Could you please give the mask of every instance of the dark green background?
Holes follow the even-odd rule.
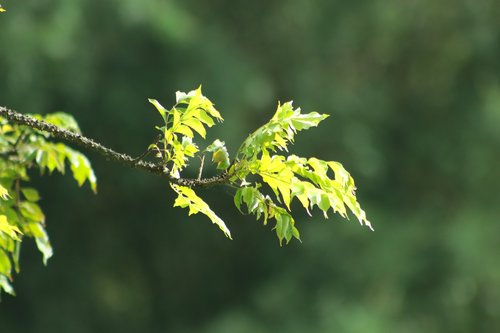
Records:
[[[252,1],[66,0],[4,0],[5,13],[0,14],[0,104],[29,114],[63,110],[76,116],[85,134],[116,150],[139,156],[155,136],[154,126],[162,121],[146,98],[155,97],[167,106],[173,105],[175,90],[188,91],[203,83],[204,93],[212,99],[227,121],[212,130],[211,138],[221,137],[233,154],[247,134],[271,117],[278,101],[292,100],[304,110],[332,114],[319,128],[299,135],[293,153],[341,161],[357,181],[359,199],[376,229],[375,233],[334,215],[329,221],[297,214],[303,241],[280,248],[274,232],[249,216],[239,215],[224,187],[201,192],[232,230],[234,241],[230,241],[203,216],[187,217],[186,211],[171,208],[174,197],[165,181],[137,170],[131,170],[90,154],[99,181],[97,197],[86,187],[79,191],[70,176],[32,177],[40,188],[55,255],[44,268],[32,241],[24,242],[21,273],[14,282],[18,297],[3,295],[0,310],[0,332],[207,332],[220,333],[289,332],[500,332],[500,231],[499,217],[500,154],[500,6],[497,0]]]

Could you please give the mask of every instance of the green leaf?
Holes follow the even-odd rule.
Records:
[[[164,120],[165,126],[167,123],[167,112],[168,112],[157,100],[153,99],[148,99],[149,102],[154,105],[157,110],[160,114],[162,118]]]
[[[196,110],[202,110],[204,111],[214,118],[220,121],[223,121],[223,119],[218,111],[214,107],[212,102],[202,94],[201,85],[197,89],[187,94],[192,96],[189,100],[189,104],[187,108],[186,113],[191,113]]]
[[[209,127],[211,127],[215,124],[212,118],[203,110],[199,108],[192,111],[193,116],[205,124]]]
[[[165,126],[156,128],[164,133],[162,141],[162,149],[157,151],[157,155],[170,171],[170,176],[176,178],[180,178],[180,173],[188,164],[188,158],[193,157],[198,151],[198,147],[190,140],[195,138],[195,133],[199,134],[202,138],[206,138],[206,126],[210,127],[214,125],[214,118],[220,121],[223,120],[219,113],[214,107],[212,102],[202,94],[200,86],[199,88],[188,93],[176,92],[176,99],[177,103],[171,110],[167,111],[154,100],[149,100],[160,110],[160,113],[165,114]],[[229,164],[229,160],[225,158],[224,151],[215,152],[214,157],[218,168],[226,168]]]
[[[328,117],[328,115],[313,112],[306,114],[302,114],[300,108],[293,109],[292,102],[288,102],[282,105],[278,104],[276,112],[269,122],[264,125],[248,136],[242,145],[238,150],[237,155],[239,159],[250,159],[265,150],[270,150],[274,151],[278,149],[287,151],[287,145],[293,142],[296,131],[306,130],[314,126],[317,126],[320,122]]]
[[[265,203],[265,198],[263,194],[259,191],[257,187],[246,186],[238,189],[234,199],[236,207],[241,210],[241,204],[244,203],[246,204],[248,213],[255,214],[258,216],[257,219],[259,218],[261,214],[267,210]]]
[[[17,226],[9,224],[6,216],[4,215],[0,215],[0,237],[3,233],[7,235],[12,239],[20,241],[20,235],[22,235],[22,233]]]
[[[232,239],[231,235],[229,230],[225,224],[210,208],[207,203],[202,200],[191,188],[174,184],[171,184],[172,189],[178,194],[178,196],[174,203],[174,207],[189,208],[189,215],[196,214],[200,212],[208,217],[215,224],[221,229],[228,238]]]
[[[45,216],[37,203],[26,201],[24,201],[19,203],[19,210],[22,216],[32,222],[37,222],[44,223],[45,221]]]
[[[7,200],[10,196],[7,189],[4,187],[0,185],[0,198],[4,200]]]
[[[45,121],[63,129],[76,133],[80,134],[82,132],[81,131],[78,124],[72,115],[62,112],[58,112],[54,113],[48,114],[43,117],[39,117],[44,120],[46,120]]]
[[[311,214],[308,208],[309,208],[309,199],[312,194],[313,189],[315,189],[313,185],[309,182],[301,181],[297,178],[294,177],[292,181],[291,192],[292,199],[294,197],[295,197],[299,200],[302,205],[309,215],[311,216]]]
[[[18,241],[14,241],[14,248],[12,252],[12,262],[13,262],[16,273],[19,273],[20,271],[20,267],[19,263],[20,257],[21,241],[20,240]]]
[[[258,172],[262,178],[271,188],[278,197],[278,192],[280,193],[284,203],[289,210],[290,208],[292,180],[294,176],[293,172],[284,162],[284,157],[276,155],[271,157],[267,152],[263,152]]]
[[[192,138],[193,134],[192,131],[197,132],[201,137],[205,138],[206,134],[206,130],[204,124],[210,127],[214,125],[213,117],[221,121],[223,120],[218,111],[213,107],[213,103],[209,99],[202,95],[201,88],[200,86],[197,90],[192,91],[187,94],[181,92],[177,92],[177,106],[173,108],[170,112],[173,116],[173,121],[171,127],[173,132],[176,132]],[[178,104],[183,105],[187,104],[187,108]]]
[[[300,234],[298,230],[295,226],[295,222],[291,215],[283,208],[276,205],[273,202],[268,196],[264,196],[258,189],[257,187],[245,186],[238,189],[234,199],[236,207],[241,211],[241,204],[245,202],[248,212],[254,214],[259,219],[263,214],[264,218],[264,225],[267,224],[268,219],[274,218],[276,220],[276,224],[274,228],[281,245],[283,240],[286,240],[286,245],[293,237],[300,240]]]
[[[192,131],[188,126],[183,125],[179,125],[175,128],[174,132],[179,133],[190,138],[193,138],[194,136],[193,132]]]
[[[326,119],[329,115],[324,114],[320,114],[316,112],[312,112],[307,114],[300,114],[300,112],[296,112],[298,113],[294,113],[294,115],[291,119],[291,123],[297,132],[298,131],[305,130],[318,125],[322,120]]]
[[[190,118],[187,119],[182,123],[188,126],[193,130],[197,132],[202,138],[205,138],[206,136],[206,131],[201,121],[194,117]]]
[[[3,275],[4,275],[10,278],[11,277],[12,265],[7,253],[4,250],[0,249],[0,274]]]
[[[61,148],[66,147],[62,144],[55,144],[46,142],[42,144],[39,150],[37,151],[35,160],[40,167],[41,171],[47,168],[51,174],[55,169],[61,173],[64,174],[65,168],[64,164],[65,160],[65,156],[64,152],[61,152]]]
[[[188,93],[187,94],[183,92],[179,91],[176,92],[176,100],[177,104],[179,104],[183,103],[187,104],[189,103],[189,99],[193,97],[197,91],[193,90]]]
[[[94,172],[89,161],[86,156],[68,147],[67,146],[65,150],[67,156],[70,163],[70,168],[73,174],[74,179],[75,179],[80,187],[88,180],[90,184],[91,188],[94,193],[97,193],[97,180]]]
[[[30,201],[35,202],[40,200],[40,198],[39,194],[37,190],[33,188],[22,188],[21,191],[26,199]]]
[[[224,170],[228,168],[230,164],[229,155],[225,145],[225,142],[221,141],[217,138],[213,143],[206,148],[206,151],[209,152],[213,153],[212,156],[212,162],[217,163],[217,169]]]
[[[13,296],[15,296],[15,293],[13,288],[9,281],[8,277],[4,275],[0,274],[0,289],[2,289],[9,294]]]
[[[283,240],[286,240],[287,245],[293,237],[294,237],[300,240],[300,235],[298,231],[295,226],[295,221],[289,213],[281,209],[277,211],[275,217],[276,221],[276,225],[275,227],[276,233],[281,245]]]
[[[48,259],[52,257],[53,253],[53,250],[51,245],[47,234],[45,229],[42,224],[38,223],[28,223],[28,227],[31,233],[35,239],[38,250],[42,253],[44,266],[48,264],[47,263]]]

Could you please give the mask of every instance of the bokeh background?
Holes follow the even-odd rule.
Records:
[[[327,0],[255,1],[65,0],[4,0],[5,13],[0,14],[0,104],[26,113],[69,112],[77,118],[85,134],[117,150],[139,156],[156,135],[154,128],[161,120],[146,98],[155,97],[168,107],[174,103],[175,90],[188,91],[203,83],[204,93],[213,100],[227,121],[211,130],[211,139],[221,137],[233,154],[246,135],[272,116],[278,100],[332,115],[319,128],[299,134],[293,153],[341,161],[357,181],[359,199],[376,229],[373,233],[352,220],[297,217],[303,241],[280,247],[273,231],[248,216],[239,216],[225,188],[203,191],[203,195],[233,231],[234,241],[230,241],[202,215],[188,218],[185,211],[171,207],[174,197],[165,181],[140,171],[128,169],[89,153],[99,180],[97,197],[86,187],[79,191],[70,176],[33,177],[41,192],[55,254],[45,268],[32,241],[24,242],[21,274],[15,278],[16,298],[4,294],[0,306],[0,332],[202,332],[217,333],[292,332],[500,332],[500,154],[500,6],[497,0],[395,0],[349,1]]]

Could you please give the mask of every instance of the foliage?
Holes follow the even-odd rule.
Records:
[[[206,128],[215,125],[214,119],[221,122],[223,119],[210,100],[203,95],[200,87],[188,93],[177,92],[175,105],[168,111],[155,99],[148,100],[156,107],[165,124],[157,129],[162,133],[160,140],[149,147],[170,171],[172,177],[179,178],[182,171],[188,164],[190,159],[206,153],[212,153],[212,161],[217,164],[217,168],[227,173],[228,185],[237,188],[234,198],[235,205],[242,212],[242,204],[246,205],[248,213],[256,215],[257,219],[264,218],[263,223],[267,224],[270,219],[274,220],[274,229],[281,244],[285,240],[287,244],[293,237],[300,240],[300,234],[295,221],[291,214],[291,202],[296,197],[308,213],[316,206],[322,211],[326,219],[329,209],[347,218],[346,206],[357,217],[360,223],[371,227],[355,196],[355,187],[353,179],[340,163],[312,158],[306,159],[295,155],[283,156],[277,152],[288,152],[288,146],[293,143],[297,132],[315,127],[329,116],[313,112],[302,114],[300,108],[293,108],[292,101],[278,106],[276,112],[270,121],[251,133],[236,152],[234,160],[231,164],[228,152],[223,141],[217,139],[205,149],[201,151],[193,140],[196,132],[205,139]],[[231,238],[230,232],[224,223],[193,190],[183,186],[171,185],[178,195],[174,206],[189,207],[189,215],[200,212],[208,216],[212,222],[218,225],[227,237]],[[330,171],[334,177],[329,176]]]
[[[199,212],[209,217],[211,221],[215,224],[217,224],[227,237],[231,239],[231,235],[229,230],[221,219],[210,209],[209,205],[200,198],[196,194],[193,189],[185,186],[180,186],[175,184],[171,184],[172,189],[178,194],[178,196],[174,203],[174,207],[189,208],[189,215],[196,214]]]
[[[73,248],[57,249],[48,269],[29,269],[29,275],[15,281],[19,298],[5,298],[0,304],[0,332],[73,332],[76,322],[81,331],[97,330],[128,332],[500,332],[500,12],[498,1],[62,1],[48,7],[45,1],[0,1],[7,12],[0,13],[0,103],[33,113],[56,108],[70,111],[87,133],[93,133],[102,142],[138,155],[151,137],[148,126],[140,126],[156,116],[141,96],[153,96],[169,108],[176,102],[168,94],[203,82],[203,92],[212,99],[225,117],[224,126],[217,126],[207,133],[208,143],[217,137],[226,142],[231,159],[245,136],[271,118],[275,95],[305,110],[319,110],[333,115],[311,131],[300,133],[290,151],[296,155],[340,161],[357,181],[358,197],[378,233],[363,232],[355,223],[330,225],[341,219],[329,214],[330,221],[308,224],[306,214],[293,214],[304,241],[280,250],[273,241],[261,241],[275,235],[228,205],[228,187],[196,191],[230,227],[235,242],[221,241],[222,233],[200,214],[190,217],[206,225],[178,224],[186,212],[165,202],[165,192],[172,190],[158,178],[102,161],[96,171],[100,181],[107,181],[106,197],[87,200],[88,191],[53,191],[53,181],[43,181],[38,188],[52,243],[79,244]],[[28,274],[27,260],[37,259],[28,239],[20,256],[24,275]],[[72,223],[58,223],[49,211],[58,212],[57,220],[72,218]],[[197,160],[183,174],[196,175]],[[82,214],[74,214],[84,200],[86,208]],[[314,222],[320,222],[322,213],[317,209]],[[206,154],[206,170],[212,154]]]
[[[237,189],[233,201],[241,213],[243,203],[248,213],[253,214],[265,224],[274,219],[274,229],[281,245],[284,240],[288,243],[293,238],[300,239],[300,234],[292,214],[291,202],[296,197],[308,214],[316,205],[322,211],[326,219],[329,209],[347,218],[347,206],[363,225],[371,226],[356,199],[354,181],[340,163],[311,158],[307,159],[295,155],[283,156],[278,151],[288,152],[288,146],[293,143],[296,133],[316,126],[328,116],[313,112],[304,115],[299,108],[294,109],[291,102],[280,104],[271,120],[249,135],[237,151],[235,159],[231,162],[225,143],[217,138],[202,151],[193,140],[196,134],[206,139],[206,128],[224,120],[210,100],[203,95],[200,87],[188,93],[177,92],[175,105],[168,111],[156,100],[150,99],[162,118],[163,125],[155,127],[161,134],[141,158],[153,152],[160,165],[171,181],[171,187],[178,195],[173,207],[189,208],[189,215],[200,213],[205,215],[231,239],[231,233],[223,221],[191,187],[195,185],[212,185],[220,182]],[[0,161],[0,241],[0,285],[6,292],[15,293],[9,283],[12,278],[12,269],[19,273],[19,254],[23,236],[34,238],[45,265],[53,253],[45,227],[45,217],[38,203],[40,196],[37,190],[25,185],[29,180],[27,169],[38,168],[41,173],[57,171],[64,174],[67,160],[79,187],[88,180],[93,191],[96,192],[96,178],[88,160],[84,155],[63,144],[50,141],[50,134],[44,134],[26,126],[15,126],[2,119],[0,125],[0,153],[4,156]],[[80,129],[73,117],[63,113],[55,113],[44,116],[33,116],[71,132],[80,133]],[[194,157],[202,160],[198,180],[181,179],[181,173]],[[212,153],[212,161],[221,174],[213,178],[201,179],[205,153]]]
[[[26,126],[19,126],[11,124],[5,119],[0,118],[0,265],[0,288],[9,293],[14,294],[10,281],[13,277],[13,271],[20,273],[19,259],[22,242],[25,237],[34,239],[39,250],[42,254],[44,265],[53,253],[45,224],[45,216],[38,203],[40,196],[37,190],[28,185],[30,180],[28,169],[38,169],[41,174],[57,171],[64,174],[67,163],[79,186],[88,181],[93,191],[96,192],[96,178],[88,160],[83,154],[61,143],[52,142],[49,134],[43,133]],[[53,113],[45,116],[33,115],[36,119],[41,119],[67,130],[79,133],[79,128],[75,120],[69,115],[62,113]]]

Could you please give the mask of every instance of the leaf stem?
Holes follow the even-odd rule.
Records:
[[[200,180],[201,178],[204,165],[205,155],[203,155],[202,154],[201,161],[198,177],[197,179]]]

